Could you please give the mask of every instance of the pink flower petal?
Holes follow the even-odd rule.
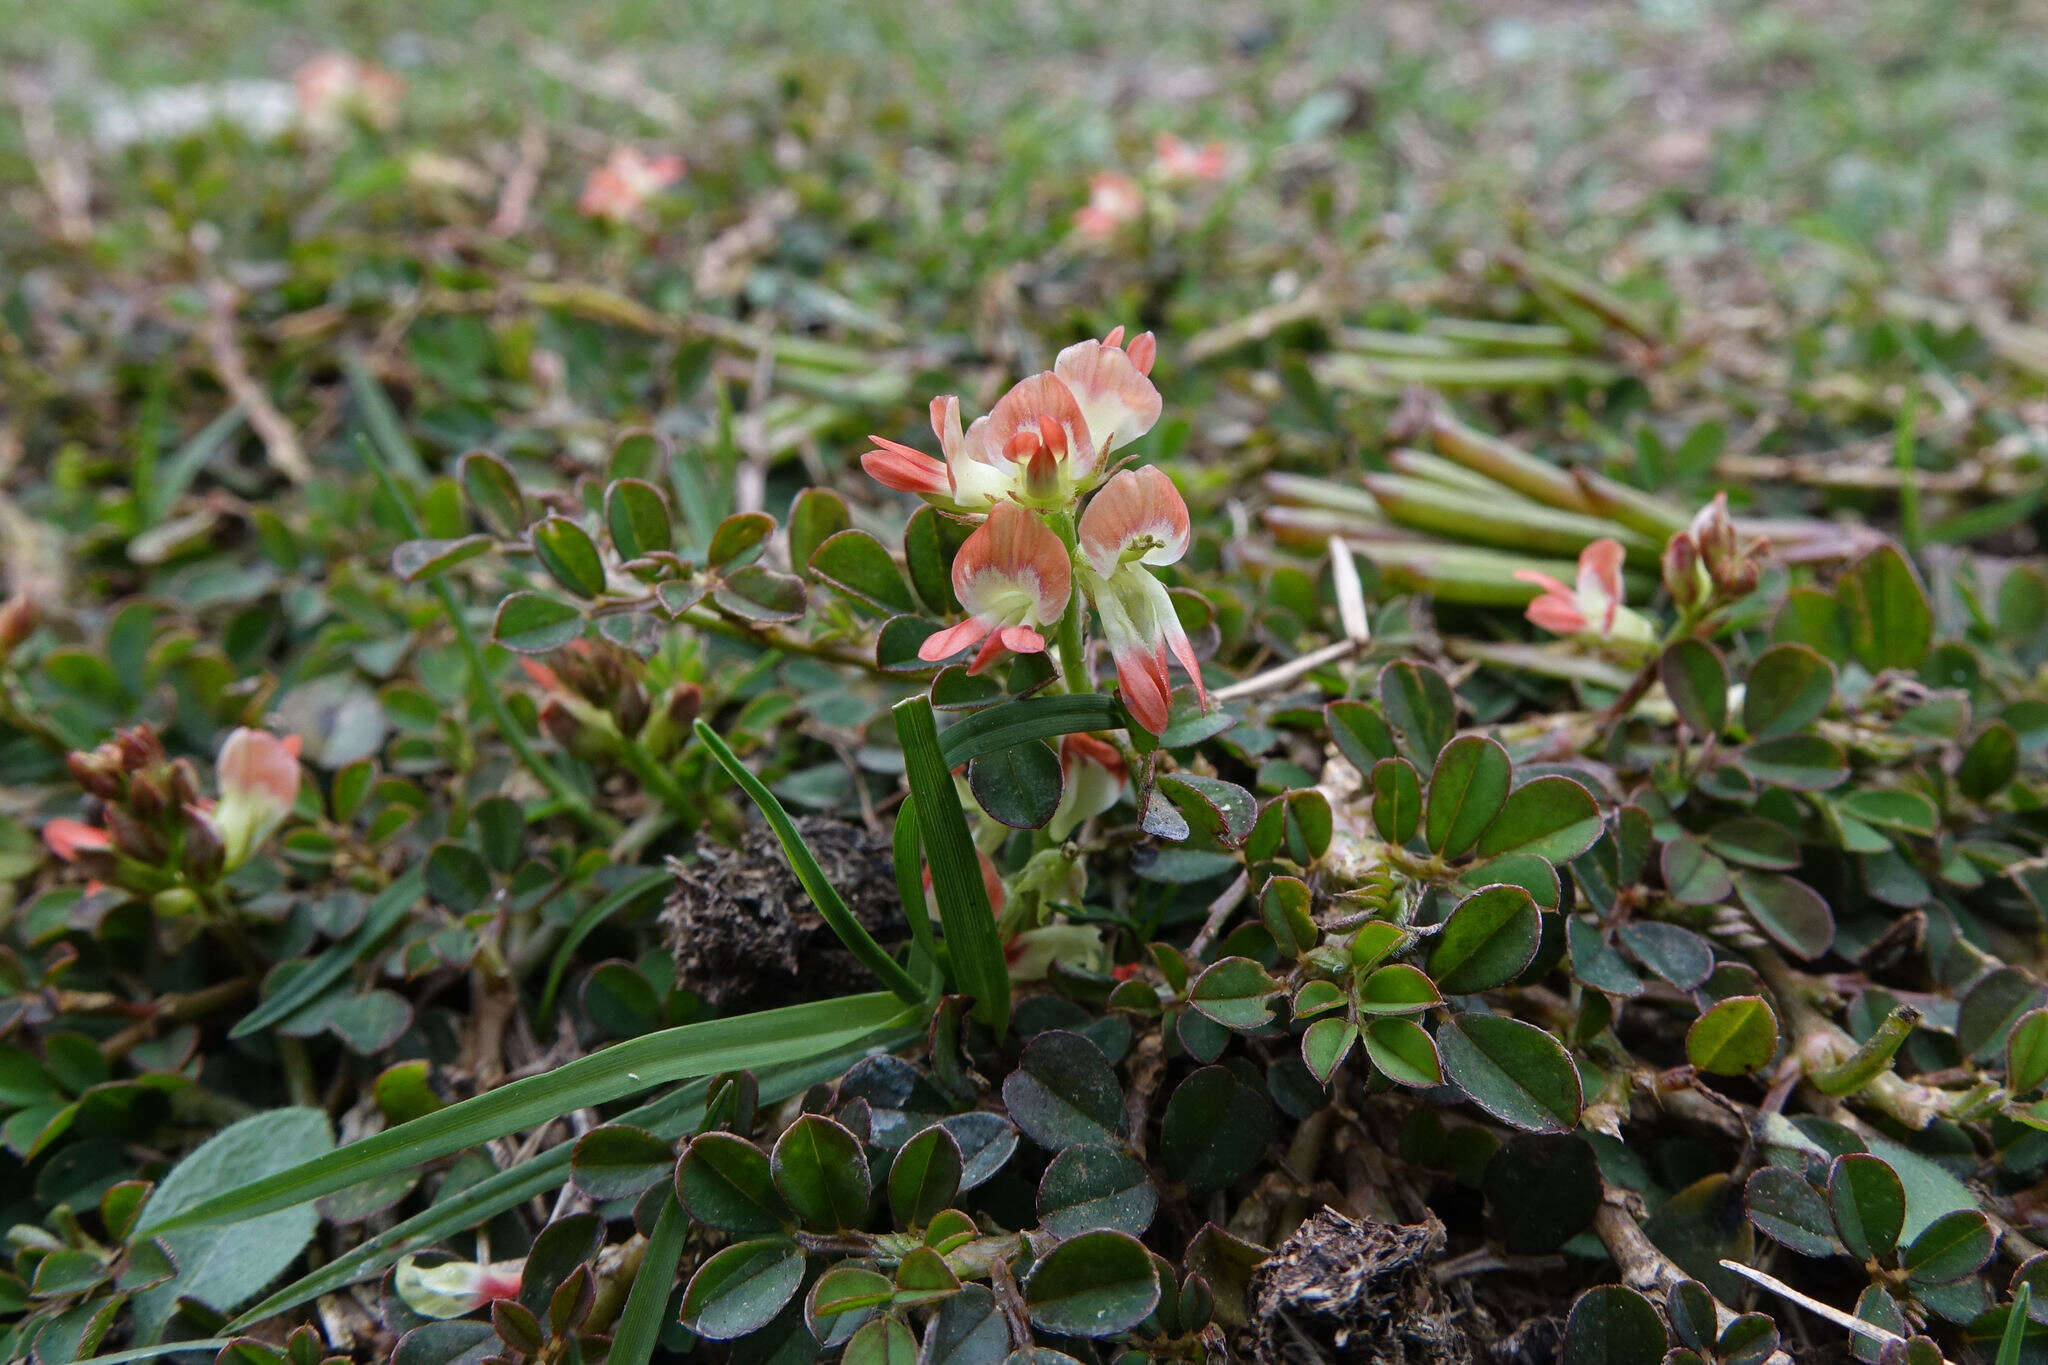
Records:
[[[919,650],[919,657],[926,662],[936,662],[950,657],[978,643],[991,633],[989,626],[977,618],[970,618],[951,627],[938,631],[923,642]]]
[[[1089,468],[1107,452],[1125,447],[1151,429],[1161,415],[1163,399],[1126,350],[1090,339],[1065,348],[1056,359],[1053,373],[1070,391],[1084,417],[1094,450],[1094,458],[1080,467]]]
[[[1080,521],[1077,533],[1084,553],[1095,572],[1106,577],[1117,569],[1125,552],[1141,539],[1149,537],[1156,544],[1142,555],[1142,562],[1158,566],[1174,563],[1185,553],[1192,533],[1188,508],[1169,477],[1155,465],[1120,472],[1111,478],[1090,502]]]

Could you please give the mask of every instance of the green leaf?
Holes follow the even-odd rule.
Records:
[[[1158,1207],[1158,1192],[1144,1167],[1123,1151],[1106,1146],[1083,1144],[1063,1148],[1050,1162],[1038,1188],[1037,1207],[1040,1224],[1057,1238],[1070,1238],[1093,1230],[1113,1230],[1140,1236],[1150,1225]]]
[[[802,1221],[812,1229],[830,1231],[860,1227],[866,1220],[873,1188],[863,1144],[847,1129],[820,1114],[805,1114],[782,1133],[771,1153],[771,1167],[776,1188]]]
[[[1025,1305],[1031,1322],[1050,1333],[1096,1338],[1113,1336],[1142,1323],[1159,1303],[1160,1288],[1152,1256],[1139,1241],[1124,1233],[1104,1230],[1086,1233],[1060,1244],[1036,1264],[1024,1286]]]
[[[519,592],[506,597],[501,603],[494,618],[492,636],[498,643],[518,653],[539,654],[559,648],[577,639],[583,633],[584,619],[580,609],[559,599],[535,592]]]
[[[2014,967],[1997,967],[1982,976],[1963,994],[1956,1021],[1956,1041],[1964,1054],[1974,1060],[1987,1061],[2000,1054],[2024,1015],[2047,1002],[2042,984],[2025,971]]]
[[[951,562],[960,545],[972,529],[955,518],[942,515],[928,505],[919,508],[907,521],[903,538],[905,562],[918,595],[930,611],[942,617],[957,613],[961,608],[951,586]]]
[[[1015,829],[1040,829],[1051,820],[1059,805],[1065,781],[1058,752],[1045,740],[1035,740],[976,757],[968,766],[969,786],[982,810],[998,822]]]
[[[959,1142],[944,1126],[932,1125],[912,1136],[898,1152],[891,1165],[887,1186],[892,1214],[899,1229],[922,1228],[939,1212],[949,1207],[960,1189],[965,1166]]]
[[[1403,660],[1392,663],[1380,672],[1377,687],[1383,714],[1397,732],[1409,756],[1419,767],[1433,765],[1439,752],[1450,739],[1456,724],[1456,700],[1448,684],[1437,669]]]
[[[1486,859],[1496,859],[1512,855],[1534,855],[1560,865],[1581,855],[1596,842],[1602,829],[1598,803],[1583,785],[1565,776],[1552,774],[1537,777],[1515,789],[1480,840],[1478,853]]]
[[[1857,1260],[1889,1259],[1897,1247],[1905,1216],[1905,1192],[1898,1176],[1886,1162],[1874,1155],[1859,1153],[1837,1157],[1831,1166],[1827,1184],[1828,1202],[1837,1233],[1850,1255]]]
[[[1770,1062],[1778,1047],[1778,1021],[1769,1004],[1759,996],[1747,995],[1725,998],[1694,1020],[1687,1033],[1685,1046],[1688,1060],[1702,1071],[1719,1075],[1737,1075],[1756,1071]]]
[[[572,1158],[572,1178],[579,1189],[599,1201],[634,1197],[668,1176],[676,1164],[673,1145],[646,1130],[629,1125],[612,1123],[596,1127],[575,1141]]]
[[[1976,1210],[1959,1210],[1941,1216],[1914,1238],[1901,1255],[1901,1264],[1911,1282],[1917,1285],[1945,1285],[1975,1274],[1993,1257],[1998,1238],[1984,1215]]]
[[[424,865],[424,883],[427,894],[457,915],[466,914],[480,907],[492,895],[493,885],[490,869],[480,854],[468,846],[443,839],[431,846]]]
[[[781,1238],[766,1238],[734,1244],[712,1255],[699,1268],[684,1291],[680,1315],[683,1323],[700,1336],[714,1341],[735,1340],[755,1332],[773,1320],[802,1284],[806,1256],[793,1244]]]
[[[739,619],[756,624],[773,624],[795,621],[805,612],[806,598],[803,582],[794,576],[777,572],[756,564],[749,564],[724,574],[712,594],[713,603],[720,610]]]
[[[1825,1197],[1802,1176],[1786,1167],[1767,1166],[1751,1174],[1745,1188],[1745,1203],[1750,1220],[1762,1233],[1801,1255],[1819,1257],[1837,1254],[1834,1227]]]
[[[1665,842],[1660,854],[1660,865],[1666,888],[1674,900],[1685,905],[1712,905],[1722,903],[1733,891],[1733,883],[1726,865],[1708,851],[1701,841],[1689,833],[1680,831]]]
[[[1734,762],[1758,783],[1785,787],[1798,791],[1825,791],[1840,785],[1849,775],[1847,760],[1840,746],[1828,738],[1808,733],[1797,733],[1752,743],[1736,753]]]
[[[435,576],[488,552],[495,545],[492,537],[478,534],[452,539],[419,539],[402,542],[392,551],[391,568],[394,576],[408,583]]]
[[[1675,643],[1666,650],[1659,661],[1659,676],[1681,719],[1696,737],[1706,738],[1719,735],[1727,720],[1729,680],[1721,655],[1707,642],[1689,637]]]
[[[875,1316],[876,1310],[890,1304],[895,1296],[895,1286],[888,1277],[866,1265],[842,1263],[826,1271],[814,1284],[806,1299],[804,1312],[807,1325],[819,1342],[829,1347],[843,1343]]]
[[[1166,1105],[1160,1128],[1160,1158],[1169,1173],[1198,1193],[1230,1185],[1254,1170],[1277,1131],[1273,1108],[1265,1095],[1245,1084],[1227,1067],[1213,1064],[1191,1073],[1175,1090]]]
[[[1797,732],[1824,713],[1833,698],[1836,678],[1834,666],[1818,652],[1802,644],[1786,643],[1767,648],[1752,665],[1746,682],[1743,704],[1743,726],[1752,740],[1763,740]]]
[[[1255,1032],[1267,1026],[1272,1018],[1271,1001],[1284,990],[1282,983],[1276,980],[1256,961],[1243,957],[1228,957],[1218,961],[1203,971],[1190,988],[1188,1000],[1192,1007],[1220,1025],[1241,1033]]]
[[[676,1168],[676,1194],[692,1218],[711,1227],[740,1234],[761,1234],[786,1230],[795,1216],[776,1188],[769,1158],[750,1141],[730,1133],[713,1131],[693,1137]]]
[[[1886,669],[1911,670],[1926,656],[1933,635],[1933,615],[1917,575],[1896,547],[1885,545],[1869,554],[1845,573],[1837,583],[1835,596],[1848,648],[1857,661],[1874,674]]]
[[[914,811],[931,876],[955,986],[973,999],[974,1017],[1000,1036],[1008,1025],[1011,985],[991,903],[949,768],[961,758],[943,752],[928,697],[914,696],[897,704],[893,711],[911,796],[904,812]],[[992,708],[962,724],[972,724],[999,708]]]
[[[1797,868],[1802,861],[1795,836],[1784,825],[1758,816],[1738,816],[1718,822],[1707,834],[1706,841],[1709,848],[1728,862],[1770,870],[1789,870]]]
[[[832,490],[816,487],[808,487],[798,492],[791,504],[788,520],[789,557],[792,565],[807,568],[819,547],[833,535],[850,527],[851,515],[844,498]],[[941,615],[947,614],[947,607],[934,608]]]
[[[905,1024],[920,1016],[894,996],[876,993],[808,1003],[670,1029],[633,1039],[341,1147],[327,1156],[220,1192],[151,1226],[147,1210],[142,1231],[157,1231],[254,1217],[419,1165],[479,1143],[660,1085],[700,1076],[804,1060]]]
[[[1160,774],[1155,780],[1155,788],[1168,798],[1186,819],[1195,833],[1232,848],[1243,845],[1257,816],[1257,802],[1250,792],[1228,781],[1191,773]]]
[[[942,1304],[926,1331],[923,1345],[925,1365],[1003,1365],[1011,1350],[1008,1324],[992,1293],[983,1285],[969,1284]]]
[[[1566,1320],[1560,1365],[1659,1365],[1669,1345],[1664,1326],[1653,1306],[1640,1292],[1622,1285],[1601,1285],[1583,1292],[1573,1304]]]
[[[1392,1015],[1417,1013],[1441,1004],[1442,999],[1435,984],[1419,969],[1404,962],[1376,968],[1358,987],[1353,997],[1358,1011],[1365,1015]]]
[[[1421,810],[1421,786],[1417,770],[1405,757],[1381,760],[1371,771],[1370,778],[1373,793],[1371,810],[1374,826],[1384,840],[1396,846],[1404,846],[1413,838],[1419,825]]]
[[[1934,803],[1919,793],[1900,789],[1860,788],[1842,796],[1841,807],[1846,813],[1868,824],[1924,837],[1933,837],[1940,829],[1940,817]]]
[[[1490,738],[1470,734],[1453,740],[1440,752],[1429,782],[1424,836],[1431,851],[1447,858],[1459,857],[1470,850],[1506,804],[1513,766],[1505,748]]]
[[[1326,1085],[1360,1037],[1358,1027],[1347,1018],[1339,1016],[1316,1019],[1303,1034],[1301,1049],[1304,1063],[1317,1080]]]
[[[831,536],[815,551],[807,565],[810,572],[835,588],[862,603],[889,614],[916,614],[921,608],[895,562],[881,542],[864,531],[849,529]]]
[[[2014,1093],[2023,1094],[2033,1090],[2048,1080],[2048,1008],[2035,1008],[2025,1013],[2014,1025],[2007,1040],[2006,1057],[2006,1084]]]
[[[1583,1102],[1582,1082],[1570,1056],[1555,1038],[1538,1028],[1504,1016],[1464,1014],[1445,1023],[1435,1038],[1446,1077],[1489,1114],[1515,1127],[1534,1132],[1567,1132],[1576,1126]]]
[[[278,1208],[240,1227],[196,1226],[191,1214],[224,1187],[317,1163],[334,1150],[327,1115],[318,1109],[296,1108],[264,1112],[230,1125],[183,1158],[154,1189],[138,1220],[141,1229],[154,1231],[178,1267],[175,1277],[135,1296],[131,1305],[140,1335],[152,1339],[170,1317],[180,1296],[196,1299],[223,1313],[236,1309],[282,1272],[311,1240],[319,1221],[312,1207]],[[181,1215],[187,1215],[176,1231],[170,1227]]]
[[[1027,1136],[1043,1147],[1054,1150],[1082,1143],[1119,1146],[1125,1141],[1127,1119],[1122,1091],[1109,1061],[1095,1041],[1076,1033],[1049,1029],[1033,1036],[1024,1046],[1017,1068],[1003,1081],[1002,1096],[1010,1117]]]
[[[940,738],[944,764],[951,768],[991,753],[1036,740],[1057,739],[1065,734],[1124,729],[1124,713],[1112,698],[1099,694],[1079,694],[1022,698],[986,708],[949,726]]]
[[[635,560],[653,552],[670,550],[673,546],[672,524],[666,501],[652,484],[637,478],[621,478],[610,484],[605,493],[606,527],[621,560]]]
[[[1653,920],[1632,920],[1619,927],[1618,939],[1654,972],[1682,990],[1692,990],[1704,983],[1714,970],[1715,961],[1712,946],[1705,938],[1689,929]]]
[[[1341,700],[1327,704],[1324,713],[1327,730],[1342,755],[1362,774],[1369,774],[1377,762],[1397,756],[1396,744],[1391,729],[1372,704],[1357,700]]]
[[[1532,897],[1522,887],[1502,884],[1482,888],[1456,906],[1435,938],[1428,960],[1428,971],[1442,991],[1459,996],[1492,989],[1516,978],[1532,963],[1541,939],[1541,922]]]
[[[1980,732],[1966,750],[1956,772],[1957,789],[1972,800],[1985,801],[1998,794],[2014,777],[2018,769],[2019,747],[2016,732],[2002,721],[1994,721]]]
[[[527,515],[523,496],[515,476],[500,458],[484,450],[472,450],[462,457],[459,467],[460,479],[470,507],[494,534],[501,537],[513,536],[524,530],[527,524]]]
[[[602,557],[588,533],[566,517],[551,515],[534,524],[530,536],[534,552],[550,575],[567,591],[584,598],[597,598],[606,590],[606,576]]]
[[[1780,873],[1737,869],[1732,876],[1739,899],[1769,936],[1787,950],[1804,959],[1813,959],[1826,952],[1833,943],[1835,928],[1831,912],[1825,900],[1805,882]]]
[[[1374,1019],[1365,1024],[1363,1039],[1368,1055],[1377,1070],[1398,1084],[1411,1087],[1435,1087],[1443,1082],[1441,1061],[1435,1043],[1424,1029],[1412,1019],[1387,1017]]]

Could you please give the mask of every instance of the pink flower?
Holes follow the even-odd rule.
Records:
[[[1117,172],[1103,171],[1091,176],[1088,202],[1074,213],[1074,226],[1083,236],[1099,240],[1113,237],[1121,226],[1138,218],[1144,212],[1141,187],[1130,176]]]
[[[962,545],[955,558],[952,573],[953,589],[970,618],[929,637],[920,648],[920,658],[934,663],[978,644],[980,648],[968,671],[977,673],[993,664],[1005,650],[1021,653],[1045,652],[1046,642],[1040,628],[1051,628],[1066,610],[1071,593],[1071,566],[1065,546],[1035,515],[1014,503],[1000,503]]]
[[[302,744],[298,735],[279,737],[264,731],[241,727],[232,732],[222,746],[215,762],[221,797],[211,816],[221,836],[226,869],[238,867],[276,828],[294,807],[300,783],[299,755]]]
[[[417,1314],[442,1321],[462,1316],[498,1299],[508,1299],[519,1295],[525,1262],[518,1260],[485,1264],[471,1261],[449,1261],[429,1267],[419,1266],[412,1255],[402,1257],[394,1273],[393,1287],[403,1302]]]
[[[1075,733],[1062,737],[1059,753],[1064,784],[1060,802],[1046,828],[1052,840],[1063,840],[1081,823],[1111,808],[1123,794],[1128,778],[1127,767],[1115,746],[1088,734]]]
[[[1191,530],[1187,506],[1164,471],[1150,466],[1115,474],[1088,505],[1077,530],[1084,563],[1083,586],[1096,609],[1116,667],[1125,705],[1142,725],[1155,734],[1164,730],[1171,711],[1170,659],[1177,660],[1194,683],[1202,706],[1209,704],[1198,663],[1166,588],[1146,568],[1174,564],[1188,548]]]
[[[76,862],[82,851],[106,850],[111,846],[111,836],[107,830],[69,817],[57,817],[46,822],[42,829],[42,838],[52,853],[64,862]]]
[[[293,74],[294,97],[301,125],[322,138],[339,133],[350,116],[359,117],[376,129],[389,129],[396,123],[405,83],[386,69],[343,52],[325,52],[301,64]]]
[[[1221,141],[1212,141],[1196,146],[1175,135],[1163,133],[1155,140],[1154,173],[1162,179],[1173,181],[1216,181],[1223,178],[1228,164],[1228,149]]]
[[[1646,619],[1624,606],[1621,572],[1625,552],[1618,541],[1604,538],[1586,546],[1579,558],[1576,590],[1536,570],[1516,570],[1515,579],[1538,586],[1543,590],[1527,607],[1528,620],[1557,634],[1590,636],[1602,640],[1648,643],[1655,639],[1654,629]]]
[[[1100,341],[1086,340],[1061,350],[1052,370],[1028,377],[1011,388],[988,413],[962,432],[958,398],[934,398],[929,416],[944,459],[877,436],[862,460],[864,471],[889,488],[912,493],[954,511],[979,511],[1005,500],[1046,508],[1066,508],[1099,479],[1113,453],[1144,434],[1158,420],[1163,402],[1148,376],[1156,357],[1156,340],[1147,332],[1124,344],[1121,326]]]
[[[681,157],[672,154],[650,157],[634,147],[622,146],[615,149],[601,166],[592,171],[587,178],[578,205],[583,214],[617,223],[629,221],[640,213],[648,199],[679,180],[687,169]]]

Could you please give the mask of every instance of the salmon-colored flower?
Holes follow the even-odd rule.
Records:
[[[1648,643],[1655,640],[1655,630],[1648,620],[1624,606],[1621,572],[1624,556],[1623,547],[1614,539],[1601,539],[1585,547],[1579,558],[1576,588],[1569,587],[1552,576],[1530,569],[1516,570],[1514,577],[1544,590],[1527,607],[1528,620],[1558,634],[1590,636],[1605,641]]]
[[[979,672],[994,663],[1006,650],[1021,653],[1045,652],[1046,642],[1041,630],[1051,628],[1066,610],[1071,594],[1071,564],[1062,541],[1031,512],[1013,503],[1000,503],[962,545],[953,562],[952,588],[970,618],[929,637],[918,651],[922,659],[933,663],[980,644],[969,672]]]
[[[1149,430],[1161,414],[1162,400],[1148,377],[1156,356],[1156,341],[1148,331],[1124,345],[1121,326],[1100,341],[1090,339],[1062,349],[1053,368],[1019,382],[963,433],[957,397],[935,398],[929,415],[944,458],[936,458],[884,437],[870,436],[876,447],[862,457],[863,469],[879,482],[956,511],[981,511],[1005,499],[1043,508],[1066,508],[1098,481],[1113,455]]]
[[[1141,187],[1129,175],[1105,170],[1090,177],[1088,202],[1074,213],[1074,223],[1078,232],[1085,237],[1101,240],[1113,237],[1122,226],[1140,217],[1144,207]]]
[[[1154,174],[1162,179],[1172,181],[1216,181],[1223,178],[1228,164],[1228,148],[1221,141],[1209,141],[1198,146],[1172,134],[1161,133],[1155,141]]]
[[[328,137],[340,132],[350,117],[358,117],[377,129],[390,129],[396,123],[405,83],[388,70],[344,52],[325,52],[306,61],[293,73],[293,94],[301,125],[317,136]]]
[[[622,146],[615,149],[603,164],[589,173],[579,200],[579,211],[586,215],[614,222],[626,222],[637,216],[651,197],[680,180],[686,168],[681,157],[671,154],[650,157],[635,147]]]
[[[1060,801],[1045,830],[1054,841],[1063,840],[1081,823],[1112,808],[1124,792],[1129,773],[1119,752],[1112,744],[1091,735],[1076,733],[1062,737],[1059,753],[1064,784]]]
[[[1177,660],[1195,684],[1202,706],[1208,705],[1199,663],[1166,589],[1147,567],[1172,565],[1184,555],[1190,541],[1190,520],[1185,502],[1163,470],[1149,467],[1117,473],[1086,507],[1077,531],[1085,567],[1082,585],[1096,608],[1115,666],[1126,706],[1145,728],[1156,734],[1164,729],[1171,711],[1170,660]]]
[[[76,862],[81,852],[108,849],[111,845],[111,836],[107,830],[70,817],[56,817],[45,823],[41,832],[45,844],[54,855],[66,862]]]
[[[302,745],[298,735],[280,737],[261,730],[239,727],[224,742],[215,761],[221,796],[211,815],[222,839],[225,869],[239,866],[270,835],[294,807],[300,783],[299,753]]]

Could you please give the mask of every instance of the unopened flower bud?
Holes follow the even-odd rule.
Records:
[[[1689,532],[1679,532],[1669,539],[1661,561],[1663,583],[1675,606],[1682,611],[1694,610],[1706,600],[1713,586],[1700,562],[1697,544]]]
[[[13,594],[0,607],[0,658],[3,658],[32,633],[41,619],[39,610],[25,592]]]
[[[105,817],[113,848],[132,859],[153,867],[162,864],[167,852],[162,840],[153,828],[142,820],[128,807],[108,806]]]
[[[117,773],[101,750],[89,751],[74,751],[66,756],[66,766],[72,777],[84,791],[103,801],[119,801],[123,794],[123,785]]]
[[[112,744],[122,766],[129,771],[155,766],[165,760],[166,754],[161,742],[152,727],[145,723],[117,733]]]
[[[1737,552],[1737,534],[1728,513],[1726,492],[1716,494],[1696,515],[1689,531],[1697,546],[1700,559],[1710,577],[1718,583]]]
[[[202,791],[196,771],[189,759],[180,757],[170,764],[167,773],[166,784],[171,799],[179,806],[191,806],[202,801]]]
[[[644,689],[637,679],[628,677],[618,690],[611,708],[621,734],[637,734],[646,723],[650,712],[650,704]]]
[[[182,840],[180,864],[185,876],[194,882],[207,883],[219,877],[225,866],[225,847],[220,834],[208,813],[192,803],[183,807]]]
[[[199,907],[199,899],[194,891],[184,887],[173,887],[157,892],[152,898],[152,905],[158,914],[168,917],[176,917],[190,913]]]
[[[621,735],[611,716],[578,696],[558,695],[546,698],[539,711],[539,720],[542,727],[564,750],[581,759],[591,762],[603,761],[616,755]]]
[[[696,683],[682,683],[670,689],[638,734],[638,741],[656,760],[666,760],[679,747],[701,709],[702,691]]]
[[[127,786],[127,807],[137,819],[155,823],[177,807],[170,790],[170,781],[166,772],[160,770],[131,773]]]

